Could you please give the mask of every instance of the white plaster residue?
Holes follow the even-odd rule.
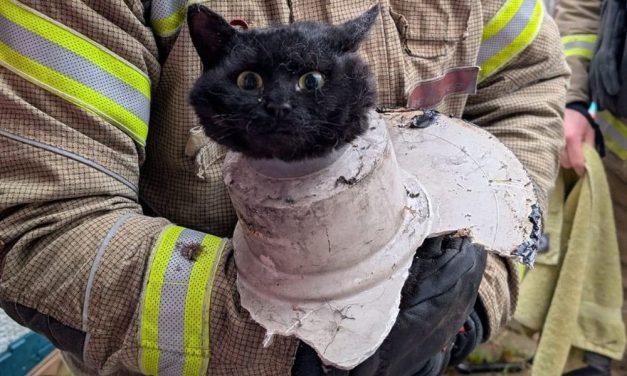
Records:
[[[225,182],[239,219],[233,238],[238,275],[237,284],[242,306],[268,331],[263,343],[267,347],[274,335],[296,336],[314,348],[324,363],[349,370],[369,357],[381,344],[393,326],[399,311],[400,293],[416,250],[427,236],[450,233],[472,237],[491,251],[507,257],[512,256],[518,246],[529,239],[533,226],[528,217],[535,199],[532,185],[521,164],[508,149],[485,131],[460,120],[438,115],[429,127],[420,129],[396,126],[420,111],[392,113],[385,122],[380,115],[372,113],[370,130],[346,147],[324,158],[292,164],[278,161],[251,161],[236,153],[227,154],[224,169]]]

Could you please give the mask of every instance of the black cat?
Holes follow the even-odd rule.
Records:
[[[379,10],[377,5],[358,18],[337,26],[312,22],[240,31],[230,26],[221,16],[202,6],[194,5],[188,9],[188,23],[192,40],[202,61],[204,71],[191,91],[190,100],[208,136],[231,149],[253,158],[276,158],[289,161],[322,156],[336,148],[349,142],[367,129],[367,112],[375,105],[376,95],[374,79],[369,69],[355,51],[376,20]]]

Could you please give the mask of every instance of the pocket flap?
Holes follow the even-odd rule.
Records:
[[[466,31],[471,8],[468,0],[448,1],[431,0],[416,2],[394,0],[390,2],[390,12],[397,25],[400,33],[408,39],[442,41],[456,41],[464,37]]]

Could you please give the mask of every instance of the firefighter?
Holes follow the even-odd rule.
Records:
[[[627,85],[624,85],[627,74],[625,67],[624,50],[627,27],[625,1],[608,0],[604,2],[597,0],[591,1],[561,0],[556,8],[556,21],[561,32],[565,55],[572,72],[569,89],[567,93],[564,126],[566,146],[561,156],[561,164],[566,168],[572,168],[580,175],[585,174],[585,163],[583,155],[583,147],[585,143],[595,146],[605,154],[603,159],[611,195],[621,261],[621,268],[623,277],[623,297],[627,288],[627,197],[624,192],[627,185]],[[592,352],[587,355],[589,367],[603,370],[604,374],[609,374],[610,357],[617,357],[602,350],[601,354],[593,353],[594,348],[587,348]],[[592,102],[596,102],[600,109],[593,120],[588,110]],[[627,367],[624,360],[616,367],[621,367],[621,374],[627,371]],[[627,320],[627,308],[623,303],[623,321]]]
[[[273,344],[263,348],[264,331],[239,305],[235,286],[236,272],[229,237],[236,221],[220,172],[225,149],[191,131],[199,122],[187,102],[189,88],[203,70],[187,30],[185,0],[48,0],[0,0],[0,299],[3,309],[17,321],[47,336],[62,351],[76,374],[162,374],[258,375],[321,374],[323,368],[312,350],[292,338],[275,338]],[[375,73],[380,107],[432,108],[473,122],[495,135],[515,153],[533,177],[542,209],[556,174],[562,139],[562,110],[569,72],[562,55],[557,27],[544,11],[542,0],[473,0],[414,2],[395,0],[379,0],[381,15],[360,52]],[[518,280],[514,263],[486,253],[467,241],[438,238],[420,247],[414,271],[433,277],[405,294],[397,324],[379,350],[351,374],[438,374],[448,361],[461,359],[479,342],[496,333],[509,320],[516,304]],[[237,1],[206,1],[206,5],[237,26],[250,28],[307,20],[339,23],[355,17],[374,5],[372,0],[326,1]],[[482,276],[480,287],[471,282]]]

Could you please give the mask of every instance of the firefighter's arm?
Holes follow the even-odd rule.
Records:
[[[567,62],[572,71],[570,86],[567,93],[564,126],[566,144],[560,159],[562,167],[572,168],[580,175],[585,174],[585,162],[583,152],[583,143],[595,145],[595,139],[598,147],[603,148],[603,143],[599,127],[593,128],[594,124],[588,112],[591,100],[589,89],[589,65],[594,53],[599,31],[601,0],[580,1],[564,0],[557,5],[555,19],[561,34],[562,41]]]
[[[559,29],[567,62],[572,71],[570,86],[566,98],[566,103],[582,102],[588,104],[590,100],[588,88],[588,68],[594,52],[599,30],[601,0],[580,1],[576,0],[560,0],[556,6],[555,19]]]
[[[541,0],[523,2],[534,6],[514,8],[509,12],[498,11],[503,7],[521,3],[509,0],[504,3],[500,1],[483,1],[485,26],[482,47],[481,76],[476,95],[469,96],[464,115],[466,119],[485,128],[512,150],[528,171],[536,187],[540,205],[546,213],[547,193],[551,188],[557,172],[559,151],[562,145],[562,115],[568,75],[568,69],[564,61],[558,31],[551,17],[543,15]],[[489,331],[492,335],[509,319],[515,307],[518,289],[515,265],[511,262],[491,255],[480,290],[480,297],[489,317]],[[508,28],[510,20],[519,21]],[[507,38],[497,38],[508,33],[512,34]],[[505,14],[505,19],[498,19]]]
[[[154,374],[165,369],[200,374],[208,365],[210,299],[220,260],[229,243],[218,237],[176,226],[164,219],[145,216],[138,201],[139,167],[143,159],[150,114],[150,98],[160,72],[153,33],[144,20],[142,1],[23,1],[0,0],[0,209],[0,304],[15,320],[44,334],[59,348],[82,360],[88,374],[121,370]]]

